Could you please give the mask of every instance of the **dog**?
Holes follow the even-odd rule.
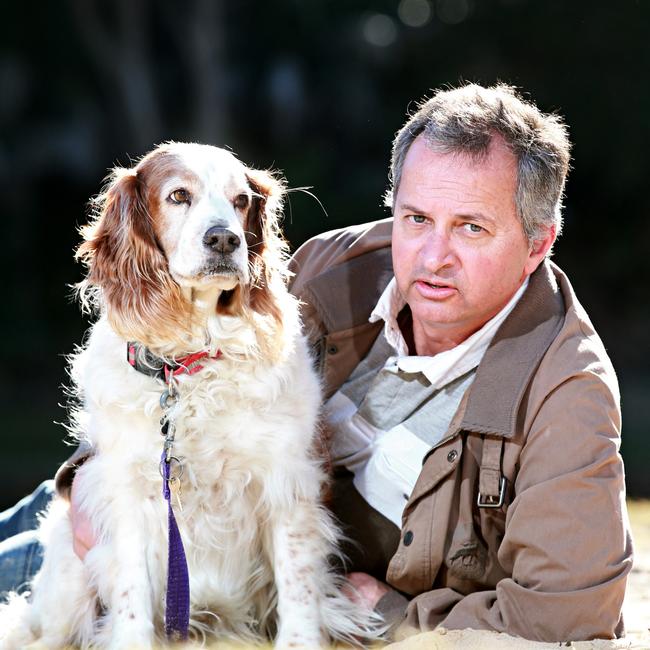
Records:
[[[278,222],[286,187],[270,172],[249,169],[227,150],[191,143],[165,143],[146,155],[131,169],[114,169],[104,192],[95,200],[91,222],[81,229],[83,239],[76,256],[87,265],[87,276],[78,289],[83,306],[100,311],[85,344],[71,357],[70,374],[79,405],[72,413],[71,430],[93,453],[76,471],[75,488],[80,508],[92,521],[97,541],[82,562],[74,553],[68,501],[56,498],[39,527],[46,554],[28,597],[14,596],[0,613],[0,648],[12,650],[32,643],[49,648],[76,647],[143,648],[175,638],[224,638],[256,643],[271,639],[280,647],[315,647],[334,639],[351,642],[374,637],[377,620],[345,595],[346,581],[329,566],[339,532],[320,500],[325,478],[315,447],[321,392],[301,327],[297,302],[287,291],[287,249]],[[170,578],[183,572],[183,554],[190,588]],[[187,630],[176,623],[185,616]]]

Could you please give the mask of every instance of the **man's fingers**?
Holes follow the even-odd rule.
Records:
[[[350,588],[344,590],[345,595],[354,602],[365,605],[370,610],[374,609],[376,605],[383,595],[391,590],[388,586],[368,574],[361,572],[353,572],[346,575]]]

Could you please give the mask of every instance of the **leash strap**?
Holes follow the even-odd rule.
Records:
[[[187,640],[188,636],[190,601],[189,575],[186,557],[181,537],[171,504],[170,473],[171,461],[166,458],[167,454],[164,450],[161,457],[161,465],[163,472],[163,495],[168,505],[168,563],[165,622],[166,633],[168,640]]]
[[[171,502],[172,492],[177,497],[179,508],[183,509],[180,500],[180,478],[183,467],[181,461],[172,454],[175,432],[174,422],[170,418],[170,411],[179,398],[174,384],[176,376],[183,374],[193,375],[203,368],[202,361],[208,359],[218,359],[223,355],[219,349],[212,357],[209,352],[203,351],[175,359],[170,363],[156,356],[144,346],[136,342],[127,342],[127,361],[137,371],[154,378],[162,380],[167,386],[160,399],[160,405],[163,411],[161,422],[161,433],[165,439],[160,465],[160,471],[163,478],[163,496],[168,506],[168,561],[165,624],[167,638],[171,641],[188,639],[190,600],[189,574],[186,556]],[[180,474],[173,476],[171,468],[172,461],[177,462]]]

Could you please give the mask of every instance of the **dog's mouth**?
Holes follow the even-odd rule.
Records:
[[[185,274],[173,273],[174,277],[181,286],[192,287],[201,287],[218,286],[225,290],[231,290],[239,284],[246,284],[246,279],[241,269],[235,264],[229,262],[216,260],[207,262],[194,272],[190,274]]]
[[[238,285],[246,284],[247,279],[243,271],[238,265],[226,260],[209,260],[202,266],[197,275],[197,281],[204,286],[217,286],[224,290],[232,290]]]
[[[230,277],[234,276],[241,280],[242,278],[242,273],[240,268],[236,265],[231,263],[220,261],[215,261],[213,262],[209,262],[202,267],[197,275],[200,277],[225,276]]]

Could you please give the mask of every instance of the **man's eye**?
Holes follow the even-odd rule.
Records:
[[[422,215],[410,215],[409,217],[413,223],[420,224],[424,223],[427,219]]]
[[[483,232],[484,228],[474,223],[466,223],[465,225],[464,223],[464,228],[468,231],[473,234],[477,234]]]
[[[185,203],[190,204],[191,202],[191,195],[187,190],[183,188],[179,188],[170,193],[168,198],[172,203],[179,204]]]

